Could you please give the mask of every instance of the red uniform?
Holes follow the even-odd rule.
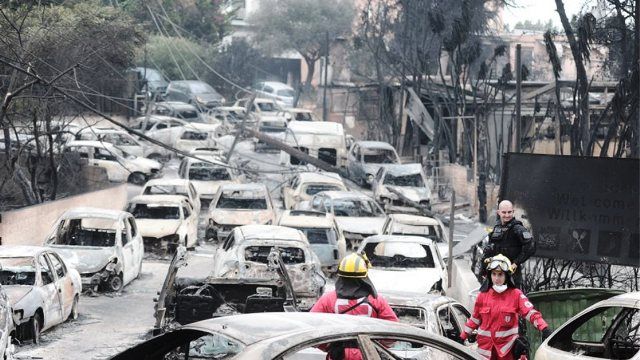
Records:
[[[309,311],[313,312],[343,314],[361,316],[365,316],[393,321],[398,321],[397,317],[385,299],[381,295],[376,298],[370,295],[367,297],[367,301],[362,302],[363,298],[357,299],[339,299],[335,291],[331,291],[323,295]],[[346,348],[344,360],[362,360],[362,355],[358,349]],[[359,303],[359,305],[350,310],[348,309]]]
[[[515,340],[519,337],[518,320],[518,315],[525,318],[541,331],[548,326],[539,311],[535,310],[525,295],[518,288],[509,288],[501,293],[496,292],[492,287],[486,292],[481,292],[476,301],[472,317],[467,321],[461,338],[466,339],[473,330],[477,328],[477,341],[479,354],[488,359],[513,360],[512,350]]]

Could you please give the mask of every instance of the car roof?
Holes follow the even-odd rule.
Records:
[[[390,165],[385,164],[384,168],[386,173],[390,173],[396,176],[401,175],[406,175],[420,173],[422,172],[422,165],[417,163],[413,163],[409,164],[388,164]]]
[[[385,149],[394,150],[395,148],[390,144],[386,142],[378,141],[357,141],[354,143],[359,145],[363,148],[372,148]]]
[[[261,81],[263,82],[258,82],[261,83],[271,86],[277,89],[288,89],[292,90],[294,89],[290,86],[284,83],[275,81]]]
[[[334,122],[310,121],[297,121],[293,120],[288,123],[288,129],[295,133],[326,134],[337,134],[341,135],[345,133],[342,124]]]
[[[0,249],[0,258],[9,257],[33,257],[42,252],[50,249],[41,246],[19,245],[3,245]]]
[[[298,174],[298,176],[301,182],[314,182],[329,183],[344,184],[339,174],[330,172],[302,172]]]
[[[60,217],[60,219],[81,218],[87,217],[111,219],[116,220],[123,216],[127,216],[129,213],[125,211],[109,209],[98,208],[90,207],[76,207],[71,209],[64,212]]]
[[[78,133],[92,132],[99,133],[120,133],[129,134],[126,131],[118,128],[108,127],[94,127],[88,126],[90,127],[85,127],[79,130]]]
[[[221,167],[227,168],[230,167],[228,164],[223,161],[217,156],[211,152],[205,153],[189,153],[193,156],[197,156],[197,158],[187,157],[189,164],[207,162],[213,163],[210,165],[218,165]]]
[[[162,102],[158,102],[154,105],[158,106],[165,105],[174,109],[183,109],[196,110],[197,112],[197,108],[194,105],[187,103],[179,101],[164,101]]]
[[[334,225],[332,214],[320,212],[311,211],[289,210],[285,210],[281,215],[278,225],[285,226],[294,226],[318,228],[332,228]]]
[[[149,115],[149,121],[159,122],[160,121],[175,121],[180,122],[185,124],[189,123],[179,118],[165,115],[151,114]],[[145,120],[146,116],[141,116],[134,119],[137,121],[143,122]]]
[[[363,241],[363,243],[378,242],[389,242],[387,243],[396,242],[406,242],[417,243],[425,245],[432,245],[434,244],[432,240],[428,238],[419,236],[394,235],[375,235],[367,237]]]
[[[160,178],[156,179],[153,179],[149,180],[145,183],[144,187],[161,185],[174,186],[180,185],[187,186],[191,181],[187,179],[173,178],[174,179],[168,178]]]
[[[309,109],[303,108],[289,108],[286,110],[290,112],[303,113],[313,113],[313,111]]]
[[[432,225],[439,225],[439,222],[435,218],[406,214],[389,214],[388,216],[393,220],[399,223],[410,225],[417,225],[421,226]]]
[[[317,194],[323,194],[332,199],[362,199],[373,200],[372,198],[362,193],[350,191],[324,191]]]
[[[640,292],[630,292],[621,294],[602,301],[594,305],[609,305],[622,304],[635,305],[636,308],[640,308]]]
[[[143,203],[147,204],[151,203],[168,204],[174,204],[176,205],[184,201],[185,201],[186,197],[182,195],[166,195],[162,194],[160,195],[138,195],[129,200],[129,203]]]
[[[310,340],[318,334],[324,333],[336,335],[372,331],[382,334],[387,333],[397,333],[417,335],[427,337],[427,333],[409,325],[374,318],[339,314],[296,312],[282,312],[278,313],[257,313],[227,316],[201,321],[184,326],[183,329],[189,329],[205,331],[215,331],[229,336],[247,345],[274,338],[291,338],[296,335],[309,334]],[[280,351],[286,350],[286,346],[282,340],[283,347]]]
[[[238,231],[241,233],[245,240],[251,240],[255,239],[264,240],[286,240],[307,242],[303,234],[299,230],[284,226],[270,225],[245,225],[238,227]]]
[[[257,191],[266,192],[267,190],[265,185],[260,183],[243,183],[241,184],[222,184],[220,187],[220,191]]]
[[[78,146],[85,146],[98,147],[103,148],[116,149],[114,145],[110,143],[105,141],[95,140],[72,140],[65,144],[65,147]]]

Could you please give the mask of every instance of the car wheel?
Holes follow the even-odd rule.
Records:
[[[79,314],[78,308],[79,298],[77,294],[74,298],[70,314],[69,315],[68,320],[75,320],[78,318]]]
[[[31,319],[29,324],[30,328],[30,335],[33,342],[33,344],[40,344],[41,340],[42,322],[43,324],[42,318],[39,312],[36,312],[32,318]]]
[[[122,274],[118,274],[117,276],[113,276],[109,281],[108,284],[109,290],[113,292],[117,292],[121,290],[123,286],[123,283]]]
[[[128,182],[129,182],[136,185],[144,185],[144,184],[146,181],[146,177],[143,173],[137,172],[135,172],[129,175]]]

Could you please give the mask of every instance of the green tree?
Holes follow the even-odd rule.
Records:
[[[335,39],[350,32],[355,17],[355,9],[352,2],[348,0],[265,0],[260,4],[260,8],[249,16],[248,22],[253,26],[255,45],[270,55],[276,55],[292,49],[298,51],[306,62],[308,69],[305,85],[309,90],[317,59],[324,55],[323,50],[325,46],[326,38]]]
[[[145,64],[149,67],[155,68],[159,70],[167,77],[172,80],[185,79],[195,80],[208,76],[209,70],[202,63],[200,59],[204,60],[211,58],[211,52],[210,48],[202,46],[195,42],[184,38],[174,37],[168,37],[157,35],[151,35],[145,47],[138,50],[137,63],[141,65]]]

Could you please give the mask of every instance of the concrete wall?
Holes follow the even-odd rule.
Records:
[[[16,210],[0,213],[0,245],[42,245],[57,219],[62,213],[71,208],[83,206],[110,209],[123,209],[126,204],[127,198],[126,184],[121,184],[104,189],[32,206],[26,207]]]
[[[475,194],[477,190],[473,181],[467,181],[467,174],[468,168],[457,164],[448,164],[441,167],[441,175],[449,180],[449,182],[456,193],[457,203],[461,203],[461,197],[469,201],[473,204]],[[487,200],[487,209],[490,214],[495,207],[496,209],[499,190],[499,186],[490,182],[486,182]]]

